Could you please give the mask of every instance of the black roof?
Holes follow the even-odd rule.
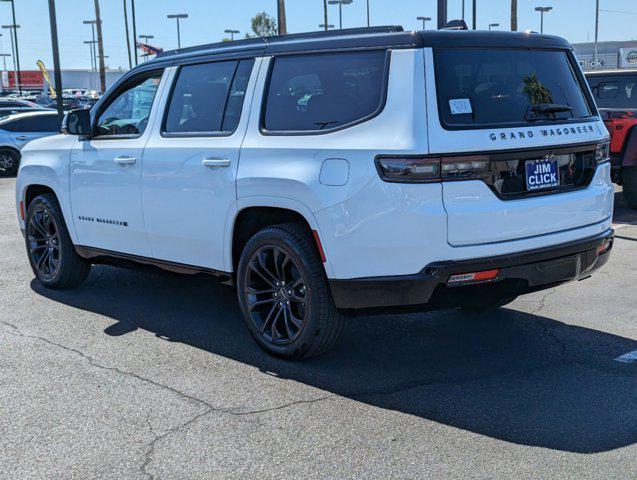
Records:
[[[178,63],[185,60],[211,56],[218,57],[258,56],[278,54],[356,49],[389,48],[414,48],[452,46],[483,47],[555,48],[566,49],[571,48],[567,41],[559,37],[533,33],[490,31],[442,30],[416,32],[403,30],[402,26],[381,26],[383,27],[360,28],[294,34],[216,43],[162,52],[153,60],[142,65],[150,67]]]

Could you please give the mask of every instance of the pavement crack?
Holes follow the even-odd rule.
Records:
[[[534,321],[541,327],[543,335],[551,338],[558,347],[562,363],[567,365],[567,349],[566,345],[542,319],[542,317],[536,315],[547,306],[546,304],[547,298],[555,292],[555,290],[550,290],[541,297],[538,307],[530,312],[530,315],[535,316]]]
[[[237,416],[244,416],[257,414],[270,412],[280,410],[291,407],[296,405],[317,403],[326,400],[333,398],[336,395],[328,395],[322,397],[306,400],[300,400],[277,406],[269,408],[263,409],[240,412],[229,410],[220,410],[226,413]]]
[[[43,337],[25,333],[16,326],[6,321],[1,321],[1,323],[11,328],[14,332],[14,334],[24,338],[34,339],[50,345],[59,348],[76,355],[87,361],[91,365],[97,368],[113,372],[136,379],[143,382],[171,392],[179,397],[205,406],[211,409],[215,409],[215,407],[204,400],[169,386],[139,375],[135,373],[124,370],[114,366],[105,365],[98,362],[98,360],[77,349],[55,342]]]

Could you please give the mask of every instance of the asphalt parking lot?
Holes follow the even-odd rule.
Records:
[[[262,354],[242,324],[233,290],[207,278],[131,271],[103,266],[94,268],[87,282],[75,291],[49,291],[33,282],[14,212],[14,179],[3,178],[0,185],[0,479],[275,478],[635,478],[637,470],[637,352],[637,309],[637,214],[617,203],[616,240],[611,261],[590,279],[520,298],[509,306],[485,315],[470,315],[456,311],[349,319],[341,343],[328,355],[301,363],[287,363]]]

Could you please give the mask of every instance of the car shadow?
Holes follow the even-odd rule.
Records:
[[[632,209],[628,207],[625,201],[622,191],[615,191],[614,202],[613,223],[620,223],[637,225],[637,210]]]
[[[115,320],[104,332],[115,337],[140,329],[152,332],[160,339],[181,343],[254,366],[271,375],[287,378],[374,406],[401,412],[513,443],[581,453],[601,452],[633,444],[637,441],[637,364],[614,362],[614,358],[637,348],[636,341],[595,330],[567,325],[539,315],[504,309],[477,316],[454,311],[407,315],[351,318],[346,323],[342,340],[334,350],[321,357],[301,362],[284,361],[265,354],[250,337],[242,321],[233,290],[207,277],[182,276],[163,272],[151,273],[97,266],[81,287],[72,291],[56,291],[43,288],[34,280],[30,286],[38,294],[73,307],[100,314]]]

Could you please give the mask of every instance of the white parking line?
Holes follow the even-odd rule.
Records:
[[[631,363],[637,361],[637,350],[636,350],[629,352],[622,355],[614,359],[616,361],[626,363]]]

